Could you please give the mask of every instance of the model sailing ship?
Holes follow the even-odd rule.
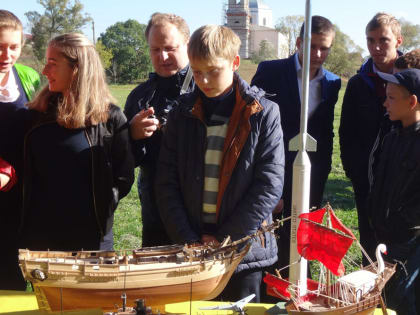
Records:
[[[209,300],[215,298],[222,292],[234,271],[251,246],[249,240],[264,232],[277,228],[279,223],[274,223],[253,234],[233,242],[228,237],[217,247],[206,245],[176,245],[145,248],[125,252],[120,255],[113,251],[78,251],[72,252],[19,250],[19,264],[25,279],[32,282],[40,310],[46,312],[66,310],[101,308],[105,311],[115,310],[120,303],[122,294],[126,294],[126,302],[131,305],[138,299],[143,299],[148,306],[162,306],[169,303],[196,300]]]
[[[299,215],[301,220],[297,232],[298,251],[301,256],[309,260],[317,260],[320,264],[320,273],[319,282],[308,279],[307,286],[307,295],[299,296],[297,286],[286,279],[281,278],[280,274],[277,270],[277,275],[267,274],[263,281],[267,284],[267,294],[289,301],[286,306],[288,314],[316,314],[320,315],[357,314],[373,314],[376,307],[380,304],[385,308],[381,297],[381,292],[386,283],[395,272],[395,266],[383,261],[381,254],[386,252],[386,246],[382,244],[378,245],[376,252],[377,262],[373,263],[362,248],[362,252],[367,256],[371,264],[365,268],[345,275],[343,260],[354,240],[361,247],[355,236],[335,215],[332,209],[328,206],[325,208]],[[326,213],[328,226],[322,224]]]

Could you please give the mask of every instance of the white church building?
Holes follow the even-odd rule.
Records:
[[[278,58],[284,58],[288,56],[287,38],[274,28],[272,13],[272,10],[260,0],[229,0],[227,7],[226,14],[227,26],[234,30],[236,34],[240,37],[242,43],[240,51],[241,58],[249,58],[253,52],[258,52],[261,41],[265,40],[271,44]]]

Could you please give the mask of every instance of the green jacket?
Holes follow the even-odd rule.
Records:
[[[21,64],[16,63],[14,66],[17,72],[28,100],[31,100],[38,89],[40,85],[40,79],[39,75],[36,71],[29,67]]]

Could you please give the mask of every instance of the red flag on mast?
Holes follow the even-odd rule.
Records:
[[[334,216],[332,216],[332,225],[347,235],[343,235],[325,226],[321,225],[326,209],[322,209],[309,213],[305,213],[300,215],[301,220],[297,232],[297,248],[300,255],[309,260],[317,260],[320,262],[333,273],[338,276],[342,276],[345,272],[345,268],[342,262],[344,256],[347,252],[353,241],[354,235]]]

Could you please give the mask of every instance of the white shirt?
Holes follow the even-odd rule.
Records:
[[[8,103],[16,101],[20,95],[19,90],[14,74],[13,69],[11,69],[8,74],[8,78],[7,81],[4,86],[0,86],[0,101],[6,103]]]
[[[320,104],[322,95],[321,94],[321,81],[324,76],[322,66],[318,71],[317,75],[309,82],[308,111],[308,118],[310,118]],[[299,90],[300,100],[302,100],[302,74],[303,70],[298,58],[298,52],[295,55],[295,66],[297,74],[297,78]]]

